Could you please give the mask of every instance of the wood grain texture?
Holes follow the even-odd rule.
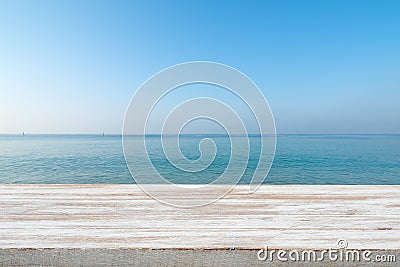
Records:
[[[246,194],[247,186],[238,186],[226,197],[212,204],[203,207],[187,209],[177,208],[162,204],[147,196],[135,185],[78,185],[0,185],[0,249],[81,248],[168,249],[172,248],[183,249],[259,249],[267,245],[271,248],[308,248],[317,249],[336,248],[337,239],[346,239],[350,248],[361,249],[400,249],[400,186],[282,185],[264,185],[254,194]],[[161,193],[169,194],[173,197],[181,197],[165,190],[159,185],[154,185]],[[217,185],[209,190],[219,190]]]

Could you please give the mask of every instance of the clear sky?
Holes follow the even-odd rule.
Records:
[[[196,60],[220,62],[238,69],[248,75],[261,88],[269,102],[274,114],[278,133],[400,133],[400,1],[320,1],[140,1],[4,1],[0,2],[0,133],[19,133],[23,131],[30,133],[120,133],[126,108],[135,90],[151,75],[171,65]]]

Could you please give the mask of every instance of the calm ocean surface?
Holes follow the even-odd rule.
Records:
[[[278,135],[276,155],[270,172],[264,183],[280,184],[400,184],[400,135]],[[134,183],[126,165],[122,149],[121,136],[71,135],[0,135],[0,183]],[[158,136],[148,138],[149,147],[153,149],[150,154],[155,167],[165,174],[169,180],[175,183],[207,183],[215,179],[217,175],[223,171],[229,159],[228,155],[230,150],[229,139],[223,136],[207,136],[214,140],[218,148],[216,157],[210,168],[200,173],[189,175],[180,172],[169,165],[167,160],[162,155]],[[181,141],[182,152],[188,159],[195,159],[199,157],[198,145],[201,136],[182,136]],[[248,182],[259,159],[251,153],[249,164],[240,183]],[[257,152],[258,143],[256,137],[250,137],[250,143],[253,152]]]

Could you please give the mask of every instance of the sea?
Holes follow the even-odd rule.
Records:
[[[270,184],[341,184],[364,185],[400,185],[400,135],[277,135],[276,152],[270,171],[263,183]],[[35,135],[26,134],[24,135],[0,135],[0,183],[13,184],[35,184],[39,183],[50,184],[123,184],[136,183],[127,166],[123,152],[122,135]],[[152,164],[172,183],[187,184],[203,184],[213,182],[223,171],[229,162],[231,148],[229,136],[219,135],[210,135],[206,137],[214,142],[216,149],[215,159],[206,169],[195,173],[178,170],[163,153],[159,135],[146,137],[146,142]],[[258,164],[269,164],[258,161],[259,144],[257,136],[242,136],[244,143],[248,141],[252,152],[249,157],[245,171],[239,170],[231,175],[239,175],[238,183],[245,184],[249,182]],[[201,155],[199,144],[205,137],[201,135],[182,135],[179,140],[182,155],[189,160],[197,160]]]

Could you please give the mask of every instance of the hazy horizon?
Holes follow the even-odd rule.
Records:
[[[28,133],[24,132],[22,133],[0,133],[0,136],[60,136],[104,136],[118,136],[122,137],[123,133]],[[358,136],[367,135],[400,135],[400,133],[276,133],[277,136],[282,135],[304,135],[306,136],[319,135],[323,136],[324,135],[351,136],[352,135]],[[184,133],[178,135],[183,136],[188,135],[197,136],[201,135],[208,136],[212,135],[215,136],[257,136],[262,135],[255,133],[249,133],[248,135],[242,134],[234,134],[212,133]],[[172,134],[170,133],[166,134],[152,133],[148,133],[144,134],[129,134],[124,136],[162,136],[160,135],[169,136],[176,136],[176,134]],[[272,135],[270,134],[262,134],[263,136]]]

